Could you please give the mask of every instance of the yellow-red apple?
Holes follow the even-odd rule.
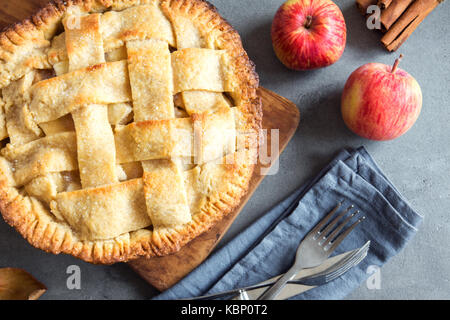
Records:
[[[341,11],[337,5],[330,0],[289,0],[280,7],[275,15],[272,25],[271,34],[274,51],[279,59],[286,67],[296,70],[308,70],[328,66],[339,60],[345,48],[346,40],[346,26],[344,18]]]
[[[374,140],[389,140],[397,138],[409,130],[417,120],[422,107],[422,94],[420,86],[414,78],[404,70],[397,67],[402,55],[395,62],[393,67],[379,63],[368,63],[355,70],[348,79],[345,85],[341,102],[341,109],[343,118],[347,126],[354,132],[362,137]]]

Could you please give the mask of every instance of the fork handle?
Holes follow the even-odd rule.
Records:
[[[289,281],[293,279],[298,272],[299,270],[298,268],[292,267],[281,277],[277,281],[277,282],[264,292],[257,300],[272,300],[276,297]]]

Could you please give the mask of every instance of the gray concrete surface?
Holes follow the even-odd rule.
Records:
[[[224,239],[223,244],[289,194],[323,166],[342,147],[364,145],[398,188],[425,219],[417,235],[409,244],[406,249],[384,266],[381,271],[381,289],[369,290],[364,283],[347,298],[352,299],[450,299],[450,251],[448,244],[450,237],[450,111],[450,46],[450,4],[445,2],[426,19],[397,53],[389,54],[380,45],[380,34],[366,29],[363,19],[355,8],[353,0],[336,0],[344,14],[348,29],[348,40],[346,49],[340,61],[328,68],[309,72],[299,72],[289,71],[278,62],[271,47],[270,28],[273,15],[283,1],[263,0],[213,0],[212,2],[226,19],[240,32],[245,47],[257,66],[262,85],[294,101],[301,111],[302,120],[298,131],[281,157],[279,173],[266,178]],[[416,125],[405,135],[392,142],[373,142],[359,138],[346,129],[340,115],[340,95],[347,78],[354,69],[368,62],[392,63],[400,52],[406,55],[400,66],[415,76],[422,88],[424,100],[422,113]],[[145,283],[125,263],[109,266],[94,266],[65,255],[55,256],[33,248],[14,230],[1,220],[0,225],[0,266],[20,267],[29,271],[48,286],[49,290],[42,299],[148,299],[158,292]],[[67,276],[66,271],[69,265],[78,265],[81,269],[81,290],[69,290],[66,285]]]

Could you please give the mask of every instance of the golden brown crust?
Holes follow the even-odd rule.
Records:
[[[92,263],[110,264],[116,262],[127,261],[140,257],[149,257],[174,253],[191,240],[207,230],[238,206],[242,197],[247,191],[252,174],[257,150],[251,147],[245,154],[245,159],[242,163],[226,164],[223,172],[228,182],[201,208],[200,212],[192,217],[192,221],[180,227],[171,228],[143,229],[125,234],[110,240],[95,241],[79,240],[68,224],[59,220],[50,213],[48,208],[35,198],[23,195],[21,191],[13,187],[12,170],[7,161],[0,157],[0,209],[5,220],[19,231],[33,246],[55,254],[66,253]],[[52,67],[44,50],[50,47],[50,40],[60,27],[62,16],[68,8],[76,6],[85,12],[102,12],[109,8],[120,10],[134,5],[148,3],[154,0],[54,0],[30,18],[11,26],[0,34],[0,87],[4,87],[33,69]],[[185,15],[196,22],[204,32],[214,34],[217,49],[227,50],[231,57],[240,91],[233,99],[240,99],[239,104],[243,118],[241,130],[257,133],[261,127],[262,112],[260,100],[255,93],[259,83],[254,67],[243,48],[239,35],[218,13],[212,5],[202,0],[161,0],[161,6],[165,13]]]

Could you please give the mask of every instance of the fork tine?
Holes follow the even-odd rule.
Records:
[[[358,257],[360,258],[354,260],[351,264],[349,264],[337,272],[326,276],[326,280],[329,282],[330,282],[340,277],[344,274],[349,270],[359,263],[362,259],[362,257]]]
[[[331,274],[326,276],[327,281],[332,281],[340,277],[344,274],[349,270],[360,263],[367,255],[367,252],[360,252],[362,253],[358,254],[356,258],[352,260],[349,264],[337,272]]]
[[[333,232],[327,236],[326,237],[327,233],[324,233],[324,235],[323,239],[325,239],[325,240],[321,245],[325,247],[327,245],[333,240],[336,236],[349,222],[355,215],[359,213],[359,210],[358,210],[354,212],[349,216],[341,223],[338,225],[337,226]]]
[[[364,215],[363,217],[359,219],[354,223],[340,235],[332,242],[331,247],[327,248],[325,246],[326,251],[334,251],[339,244],[345,239],[350,232],[364,220],[367,218]]]
[[[353,208],[354,208],[354,205],[351,205],[328,224],[324,230],[320,231],[320,234],[323,234],[323,239],[324,239],[328,238],[326,236],[337,224],[339,220],[343,217]]]
[[[336,212],[340,207],[343,203],[343,201],[342,201],[337,204],[337,205],[333,210],[314,227],[307,236],[312,235],[320,231],[322,228],[328,221]]]
[[[327,275],[329,277],[326,279],[334,279],[341,276],[344,273],[349,269],[358,264],[366,257],[369,249],[370,244],[369,240],[364,246],[347,261],[346,267],[337,270]]]

